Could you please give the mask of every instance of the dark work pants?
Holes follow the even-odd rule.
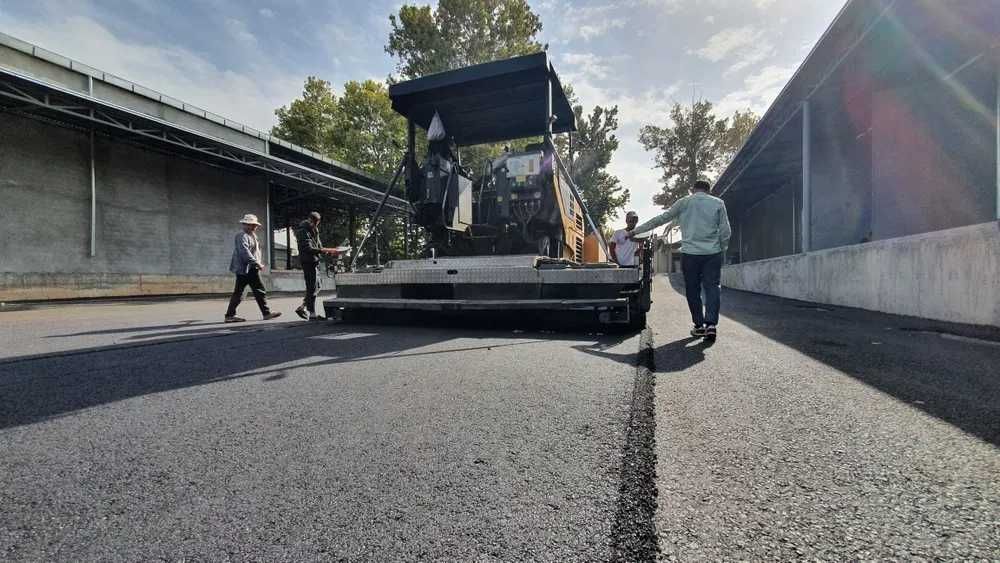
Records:
[[[693,323],[697,326],[718,324],[721,297],[721,269],[723,261],[723,253],[709,255],[682,254],[681,262],[685,284],[686,297],[692,317]],[[704,290],[705,297],[704,310],[702,300],[702,290]]]
[[[319,263],[313,262],[302,262],[302,266],[305,282],[306,290],[303,305],[310,314],[315,314],[315,303],[319,288],[317,284]]]
[[[263,316],[270,313],[266,298],[266,291],[260,278],[259,270],[253,270],[248,274],[236,275],[235,287],[225,316],[230,317],[235,316],[237,307],[241,302],[245,288],[249,286],[258,305]]]

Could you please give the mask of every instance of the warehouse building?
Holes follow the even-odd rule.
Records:
[[[227,270],[238,219],[248,212],[258,215],[265,227],[258,232],[268,261],[273,262],[274,231],[300,220],[304,209],[317,208],[358,215],[369,212],[382,198],[386,183],[363,172],[178,100],[0,33],[0,301],[221,292],[231,291],[232,279]],[[392,196],[387,204],[391,211],[407,210],[406,202]],[[284,281],[270,278],[265,283],[283,287],[295,287]],[[301,275],[288,273],[290,281]]]
[[[799,299],[962,323],[1000,327],[1000,128],[998,124],[1000,10],[994,0],[851,0],[845,7],[768,111],[718,183],[715,191],[726,201],[734,228],[734,241],[722,279],[728,287]]]

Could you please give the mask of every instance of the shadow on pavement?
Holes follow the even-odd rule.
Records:
[[[620,342],[629,336],[607,336],[515,330],[517,342],[494,343],[496,339],[512,337],[511,330],[461,330],[410,328],[322,323],[297,323],[259,328],[249,326],[224,333],[182,335],[174,339],[150,341],[124,347],[117,345],[90,348],[53,355],[7,358],[0,362],[0,429],[30,424],[125,399],[240,378],[264,376],[263,381],[278,382],[289,377],[289,371],[299,368],[333,366],[343,363],[381,359],[465,352],[504,347],[526,347],[550,340],[584,340],[606,346]],[[469,346],[469,339],[492,340],[481,345]],[[455,339],[454,346],[439,346]],[[436,350],[420,350],[436,344]],[[328,375],[336,378],[338,372],[331,370]]]
[[[721,340],[725,339],[725,322],[729,320],[740,324],[768,338],[798,351],[874,388],[951,424],[996,446],[1000,446],[1000,348],[991,342],[978,343],[947,338],[940,330],[956,330],[942,323],[829,305],[803,302],[729,289],[724,289],[722,305]],[[671,286],[683,296],[683,282],[676,276],[668,276]],[[667,361],[675,354],[657,355],[657,371],[661,371],[661,358]]]
[[[89,331],[51,335],[46,336],[45,338],[66,338],[82,336],[88,336],[117,334],[139,332],[168,331],[172,329],[197,326],[197,327],[210,326],[217,326],[225,324],[223,321],[215,322],[204,322],[196,320],[182,320],[172,324],[153,325],[149,326],[127,327]]]

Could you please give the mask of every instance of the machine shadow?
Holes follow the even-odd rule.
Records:
[[[725,340],[725,320],[738,323],[772,340],[794,349],[851,377],[996,446],[1000,446],[1000,380],[997,376],[997,368],[1000,364],[1000,347],[990,342],[979,343],[943,338],[942,335],[957,334],[969,328],[920,319],[792,300],[724,288],[720,339]],[[668,276],[671,285],[680,295],[684,293],[683,281],[677,276]]]
[[[550,340],[597,340],[610,344],[616,337],[533,330],[516,330],[515,342],[496,342],[496,338],[511,338],[512,331],[480,328],[474,331],[415,327],[411,330],[390,330],[383,326],[333,323],[302,323],[271,330],[260,330],[152,341],[133,346],[114,345],[88,348],[50,356],[29,356],[4,359],[0,364],[0,429],[36,423],[131,398],[249,377],[258,377],[270,386],[295,375],[292,370],[302,368],[333,367],[343,363],[415,356],[442,355],[502,347],[527,347]],[[329,376],[337,376],[337,370],[330,370]]]

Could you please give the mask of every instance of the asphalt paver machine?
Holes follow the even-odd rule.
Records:
[[[608,259],[606,241],[591,216],[553,142],[553,135],[576,131],[575,113],[545,52],[435,74],[390,86],[392,108],[408,120],[408,150],[384,196],[388,198],[402,179],[414,222],[424,229],[426,242],[420,259],[392,261],[384,265],[356,268],[357,257],[369,236],[362,241],[347,272],[336,274],[336,297],[323,302],[327,317],[347,320],[369,318],[391,312],[440,313],[465,316],[489,311],[543,318],[556,316],[623,328],[642,328],[650,305],[651,255],[644,251],[638,267],[620,267]],[[469,166],[462,165],[462,148],[507,143],[500,156]],[[425,154],[418,155],[416,127],[426,130]],[[379,207],[372,219],[368,236],[377,227],[383,206]]]

